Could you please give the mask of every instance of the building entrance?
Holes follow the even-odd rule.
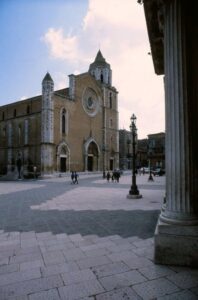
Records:
[[[88,171],[93,171],[93,156],[88,156]]]
[[[110,159],[110,170],[113,170],[113,159]]]
[[[66,157],[60,157],[60,172],[66,172]]]
[[[87,167],[88,171],[97,171],[98,169],[98,149],[96,143],[92,141],[89,145],[88,150],[88,156]]]

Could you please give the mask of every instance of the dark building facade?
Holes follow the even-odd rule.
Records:
[[[165,168],[165,133],[161,132],[162,133],[150,134],[148,136],[148,153],[147,151],[148,156],[147,157],[150,163],[150,166],[153,168]]]
[[[146,167],[150,166],[153,168],[165,168],[165,133],[161,132],[161,133],[152,134],[148,135],[148,139],[142,139],[137,141],[136,158],[136,164],[137,168]],[[131,169],[132,149],[132,139],[131,132],[124,129],[119,131],[119,153],[120,169]]]

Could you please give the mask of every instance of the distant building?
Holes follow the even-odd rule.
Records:
[[[120,169],[131,169],[131,157],[132,151],[131,136],[131,132],[124,129],[123,130],[119,130],[119,157]]]
[[[161,132],[162,133],[150,134],[148,136],[148,159],[150,162],[150,166],[154,168],[160,167],[161,168],[165,168],[165,133]]]
[[[34,169],[35,165],[38,172],[45,175],[55,172],[68,172],[72,170],[81,171],[97,171],[105,169],[111,169],[119,167],[118,122],[118,107],[117,90],[112,85],[112,72],[110,67],[99,50],[94,62],[89,67],[88,72],[77,75],[69,75],[69,88],[65,88],[60,90],[54,90],[54,83],[49,73],[47,73],[42,82],[42,95],[6,105],[0,107],[0,174],[4,174],[17,173],[17,167],[20,166],[24,176],[28,176]]]
[[[136,164],[137,168],[149,166],[149,159],[150,161],[151,167],[160,167],[165,168],[165,133],[157,133],[148,135],[148,139],[142,139],[137,141],[137,149]],[[132,137],[131,132],[124,129],[119,130],[119,153],[120,169],[131,169],[132,151]]]
[[[148,165],[148,139],[140,139],[142,140],[138,140],[137,153],[137,157],[136,162],[137,160],[137,166],[138,168],[145,167]]]

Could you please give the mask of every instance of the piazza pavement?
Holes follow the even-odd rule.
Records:
[[[198,300],[198,270],[184,267],[155,265],[153,261],[154,242],[153,238],[156,224],[165,194],[165,177],[155,177],[153,182],[148,182],[148,175],[137,175],[137,181],[138,187],[143,198],[134,200],[126,198],[131,184],[131,176],[130,172],[125,172],[121,178],[119,183],[106,181],[101,174],[80,174],[78,185],[71,184],[70,176],[54,176],[49,178],[32,180],[0,181],[0,300],[134,300]]]

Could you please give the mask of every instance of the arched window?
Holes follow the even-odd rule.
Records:
[[[65,133],[65,115],[63,113],[62,118],[62,133]]]
[[[101,72],[100,79],[103,84],[103,74]]]
[[[112,128],[113,126],[113,120],[111,118],[109,121],[109,127]]]
[[[109,98],[109,107],[112,108],[112,93],[110,91]]]
[[[62,130],[62,134],[65,134],[66,132],[66,112],[64,108],[62,111],[61,122]]]

